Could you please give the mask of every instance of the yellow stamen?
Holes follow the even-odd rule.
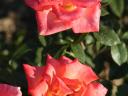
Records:
[[[72,11],[76,9],[76,6],[71,3],[66,3],[68,4],[64,4],[62,7],[67,11]]]
[[[52,92],[50,91],[48,91],[47,94],[47,96],[52,96]]]

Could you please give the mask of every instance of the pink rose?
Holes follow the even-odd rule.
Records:
[[[24,68],[28,82],[28,89],[29,93],[33,96],[105,96],[107,89],[101,84],[95,81],[98,79],[98,78],[91,68],[89,66],[81,64],[77,59],[73,60],[70,59],[64,56],[56,60],[57,59],[54,59],[50,56],[48,56],[47,59],[46,66],[38,67],[37,65],[36,67],[28,65],[29,64],[24,64]]]
[[[41,36],[42,35],[48,35],[52,34],[72,28],[75,33],[79,33],[94,32],[99,30],[99,26],[100,12],[100,0],[25,0],[26,4],[32,8],[36,11],[36,15],[38,27]]]
[[[20,90],[20,87],[15,87],[10,85],[4,84],[0,84],[0,96],[22,96],[22,94]]]

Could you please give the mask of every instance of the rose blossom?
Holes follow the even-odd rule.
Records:
[[[20,87],[16,87],[6,84],[0,84],[0,96],[22,96],[22,94],[20,90]]]
[[[24,64],[24,68],[28,82],[28,89],[29,93],[33,96],[105,96],[107,89],[101,84],[95,81],[99,79],[98,78],[91,68],[89,66],[81,64],[77,59],[73,60],[70,59],[64,56],[63,56],[56,60],[50,56],[47,57],[46,65],[41,67],[35,66],[31,66],[27,64]]]
[[[48,35],[52,34],[72,28],[75,33],[79,33],[94,32],[99,30],[99,26],[100,12],[100,0],[25,0],[26,4],[32,8],[36,11],[36,15],[38,27],[41,36],[42,35]]]

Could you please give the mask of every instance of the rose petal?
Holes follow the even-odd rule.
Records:
[[[72,0],[72,2],[76,5],[80,7],[90,7],[94,5],[95,5],[95,4],[100,2],[100,0]]]
[[[54,6],[57,5],[58,2],[59,4],[59,1],[55,1],[43,0],[25,0],[25,2],[28,6],[37,11],[41,11],[45,9],[52,8],[53,4]]]
[[[85,15],[82,15],[84,16],[78,19],[73,22],[73,30],[75,33],[79,33],[92,32],[99,31],[99,27],[100,17],[100,5],[98,2],[98,4],[92,7],[86,8],[85,11]]]
[[[74,92],[69,88],[68,87],[64,82],[62,82],[64,81],[59,78],[55,76],[55,78],[54,78],[51,86],[49,87],[53,89],[51,89],[52,93],[52,96],[55,96],[53,95],[58,96],[68,96],[66,95],[70,94]]]
[[[41,3],[40,4],[38,0],[25,0],[25,2],[27,5],[35,10],[38,10],[42,8]],[[44,0],[42,0],[42,1],[43,1]]]
[[[65,71],[65,69],[66,67],[65,67],[65,62],[67,65],[69,62],[72,62],[68,59],[65,57],[66,59],[65,60],[63,59],[62,61],[60,61],[61,60],[61,57],[60,60],[57,60],[53,58],[50,55],[47,56],[47,60],[46,60],[46,63],[47,65],[52,65],[57,73],[58,76],[61,76],[62,75],[62,77]],[[67,60],[66,59],[67,59]],[[64,62],[63,62],[64,61]]]
[[[58,59],[61,64],[64,63],[64,64],[68,64],[72,62],[73,61],[69,58],[65,56],[62,56]]]
[[[75,60],[71,63],[69,64],[65,64],[66,67],[64,72],[63,77],[73,79],[78,79],[79,81],[83,81],[86,83],[84,84],[89,84],[89,83],[98,79],[98,78],[91,68],[89,66],[81,64],[77,59]]]
[[[48,88],[48,84],[47,86],[46,81],[49,82],[51,82],[53,77],[53,74],[55,74],[55,72],[52,66],[49,65],[44,67],[34,67],[26,64],[22,65],[24,66],[25,74],[26,72],[26,77],[28,81],[28,89],[30,90],[28,90],[30,94],[36,94],[40,93],[41,94],[45,94]],[[40,90],[44,90],[45,91],[43,91]],[[40,92],[38,91],[42,91],[41,92]],[[35,96],[37,95],[32,95]],[[40,94],[39,96],[41,96]]]
[[[81,96],[105,96],[106,92],[107,94],[107,90],[102,84],[95,82],[91,83],[87,86],[87,88],[85,92],[84,95]]]
[[[27,64],[22,65],[24,66],[25,74],[26,72],[26,77],[28,81],[28,85],[30,88],[34,88],[45,78],[41,77],[43,76],[46,69],[46,67],[34,67]]]
[[[28,91],[30,95],[35,96],[45,96],[46,92],[47,94],[48,89],[48,85],[46,81],[44,80],[45,81],[41,81],[38,85],[37,84],[35,88],[31,88],[29,87]],[[35,80],[35,82],[36,82],[36,81]]]
[[[10,85],[4,84],[0,84],[0,96],[22,96],[22,94],[20,90],[20,87],[15,87]]]
[[[36,13],[36,15],[38,27],[40,34],[41,35],[48,35],[53,34],[58,32],[63,31],[67,29],[71,28],[71,24],[72,23],[61,20],[58,18],[56,16],[53,12],[52,13],[50,8],[49,10],[39,11]]]
[[[68,22],[72,22],[72,21],[81,17],[85,12],[83,9],[83,8],[78,7],[71,11],[69,11],[63,8],[64,7],[60,7],[56,9],[58,11],[55,11],[55,13],[58,17],[59,18],[62,20],[64,20]]]
[[[77,59],[73,61],[68,64],[64,62],[60,62],[59,60],[55,60],[55,59],[49,56],[47,59],[47,63],[46,61],[47,64],[51,64],[54,68],[56,71],[57,76],[62,77],[68,78],[71,79],[77,79],[83,82],[83,81],[87,84],[93,81],[98,79],[98,78],[91,68],[88,66],[81,64]]]
[[[75,92],[76,92],[80,91],[83,84],[81,83],[76,79],[74,79],[62,78],[62,79],[66,84],[69,88]]]

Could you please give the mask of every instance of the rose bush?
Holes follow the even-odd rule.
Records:
[[[24,64],[24,68],[28,82],[28,89],[29,93],[33,96],[105,96],[107,89],[101,84],[95,81],[99,79],[98,78],[91,68],[89,66],[81,64],[77,59],[73,60],[70,59],[64,56],[60,57],[59,59],[55,59],[50,56],[47,57],[46,66],[39,67],[37,66],[31,66],[27,64]]]
[[[99,26],[100,12],[100,0],[25,0],[26,4],[32,8],[36,11],[36,15],[38,27],[41,36],[42,35],[48,35],[52,34],[72,28],[75,33],[79,33],[94,32],[99,30]]]
[[[6,84],[0,84],[0,96],[22,96],[22,94],[20,90],[20,87],[16,87]]]

